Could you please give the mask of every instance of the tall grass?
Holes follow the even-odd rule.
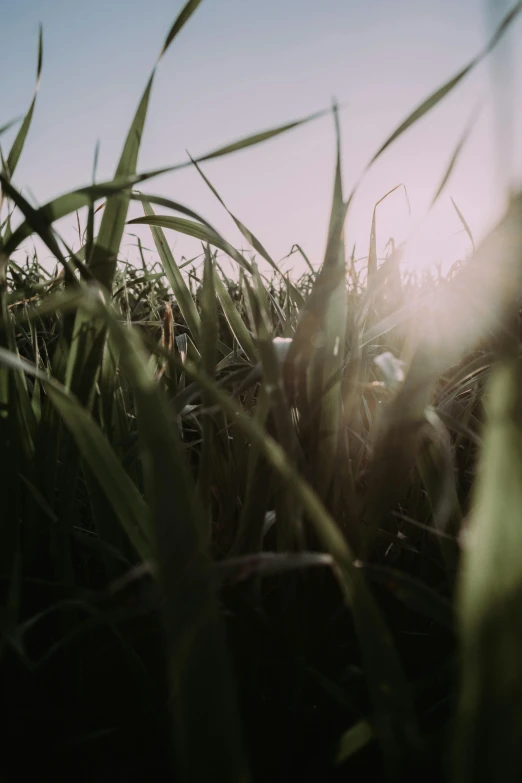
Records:
[[[337,107],[333,107],[338,147],[325,256],[321,267],[291,281],[239,217],[232,217],[254,254],[240,253],[200,215],[179,203],[135,190],[159,171],[137,174],[137,162],[154,76],[152,72],[132,123],[113,180],[64,195],[36,209],[15,186],[16,169],[31,123],[36,95],[2,166],[0,376],[2,636],[0,668],[10,737],[1,759],[7,779],[24,773],[37,753],[44,779],[154,776],[191,781],[335,780],[366,773],[386,779],[520,780],[521,661],[518,455],[520,439],[518,293],[520,282],[520,196],[514,197],[505,218],[469,260],[446,276],[410,282],[400,275],[400,248],[378,265],[374,213],[369,252],[362,274],[344,247],[343,226],[355,189],[345,198]],[[142,204],[144,216],[128,222],[150,226],[159,265],[133,268],[117,262],[131,199]],[[418,107],[383,143],[371,162],[456,87],[493,48],[522,7],[518,2],[483,52]],[[224,205],[201,164],[292,130],[316,115],[238,141],[191,162]],[[187,273],[168,246],[170,230],[201,239],[203,264]],[[75,254],[61,240],[53,224],[80,209],[86,212],[85,245]],[[56,270],[49,274],[34,255],[18,263],[22,242],[35,233],[56,257]],[[200,2],[189,0],[173,24],[157,61],[163,57]],[[441,196],[468,131],[454,151],[433,201]],[[238,277],[228,281],[220,265],[221,253],[237,264]],[[101,203],[105,206],[97,235],[94,216]],[[270,278],[260,273],[258,257],[271,269]],[[37,84],[43,68],[40,35]]]

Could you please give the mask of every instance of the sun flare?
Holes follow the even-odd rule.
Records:
[[[421,274],[426,271],[440,269],[442,273],[446,273],[454,263],[467,257],[473,249],[472,243],[460,218],[450,199],[445,203],[437,204],[433,210],[426,215],[413,211],[409,214],[399,199],[394,199],[377,218],[377,230],[378,250],[382,254],[389,251],[391,237],[396,248],[402,244],[401,259],[404,272]]]

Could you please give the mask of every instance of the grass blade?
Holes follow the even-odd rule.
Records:
[[[179,307],[198,349],[201,335],[201,320],[190,291],[177,265],[161,228],[151,226],[152,235],[166,274]],[[143,206],[145,213],[148,217],[155,217],[154,212],[149,202],[143,200]]]
[[[155,215],[136,218],[129,221],[129,224],[143,224],[156,227],[168,228],[198,239],[220,249],[232,258],[244,269],[252,274],[252,266],[238,251],[211,229],[208,226],[181,218],[167,215]]]
[[[167,36],[158,58],[158,62],[159,62],[171,44],[174,39],[199,6],[202,0],[189,0],[182,9],[171,28]]]
[[[143,202],[147,201],[173,209],[202,222],[212,228],[200,215],[181,204],[168,199],[129,191],[133,186],[154,177],[170,171],[167,167],[140,174],[135,174],[84,187],[59,196],[38,209],[33,209],[34,217],[29,221],[25,212],[21,210],[26,218],[15,230],[12,235],[4,244],[4,252],[9,256],[39,226],[40,230],[47,229],[56,221],[85,207],[89,208],[97,200],[127,191],[130,199]],[[0,181],[3,185],[5,181],[0,176]]]
[[[125,225],[130,198],[128,194],[122,193],[108,199],[104,210],[99,232],[93,247],[89,267],[98,281],[106,288],[110,290],[116,266],[117,259]],[[154,71],[146,87],[128,133],[124,148],[115,175],[115,179],[135,175],[139,149],[143,132],[154,75]]]
[[[518,1],[501,23],[485,48],[454,76],[422,102],[393,132],[385,141],[370,160],[355,186],[349,198],[346,207],[350,204],[365,174],[377,160],[399,137],[436,106],[478,65],[484,60],[501,39],[522,9],[522,0]]]
[[[345,213],[341,176],[340,136],[337,111],[334,106],[334,115],[337,138],[337,153],[334,189],[325,256],[321,269],[315,280],[311,293],[301,311],[295,334],[285,362],[285,378],[291,401],[299,407],[309,406],[308,419],[313,423],[309,434],[313,458],[313,471],[316,477],[314,484],[323,499],[328,494],[333,476],[333,467],[339,442],[339,430],[341,407],[340,389],[341,371],[344,360],[347,308],[343,234]]]
[[[429,209],[431,210],[437,201],[444,189],[451,175],[463,149],[474,127],[482,106],[480,103],[473,110],[451,157],[449,163],[438,187],[431,201]]]
[[[452,197],[451,199],[452,203],[455,210],[464,229],[470,240],[473,250],[475,250],[475,245],[474,238],[468,223],[467,222],[462,213],[456,204]]]
[[[216,296],[214,282],[214,267],[209,246],[205,245],[205,261],[201,301],[202,321],[200,349],[204,371],[211,379],[215,376],[217,357],[217,333],[216,329],[217,313]],[[206,415],[203,419],[203,442],[199,465],[198,484],[199,492],[211,523],[212,519],[211,508],[211,492],[214,460],[219,460],[221,442],[215,426],[213,417]],[[225,421],[223,416],[220,429],[224,429],[228,445],[228,434]],[[203,404],[207,406],[211,403],[204,393],[203,398]],[[211,524],[209,524],[209,540],[211,536]]]
[[[250,361],[255,365],[258,361],[258,352],[252,337],[229,293],[226,287],[221,279],[220,275],[215,275],[215,280],[216,292],[224,314],[231,331],[237,342],[243,350]]]
[[[330,112],[330,108],[314,113],[303,118],[250,136],[222,147],[179,166],[179,167],[192,165],[193,162],[200,163],[230,154],[256,145],[315,120],[325,116]]]
[[[223,200],[209,180],[203,172],[196,161],[192,161],[198,172],[212,192],[228,213],[235,223],[240,232],[247,241],[254,249],[276,272],[280,277],[284,278],[283,274],[278,266],[255,235],[230,211]],[[299,292],[289,280],[288,284],[295,295],[299,296]]]
[[[463,569],[461,575],[459,608],[462,651],[462,686],[457,737],[456,778],[460,783],[491,780],[493,775],[509,783],[519,781],[522,771],[522,748],[520,741],[522,726],[522,680],[520,674],[522,651],[522,599],[520,586],[522,582],[522,529],[520,523],[522,492],[520,477],[522,469],[522,412],[520,396],[521,376],[519,359],[504,360],[495,369],[490,388],[489,413],[477,482],[474,507],[466,534]]]
[[[90,267],[98,281],[108,289],[110,289],[123,233],[129,204],[129,195],[121,194],[110,198],[105,207],[98,236],[93,249]],[[144,128],[150,96],[155,74],[155,68],[148,82],[129,130],[115,175],[115,179],[135,175],[137,160]],[[161,50],[158,63],[176,36],[199,5],[199,1],[189,0],[184,6],[174,23]]]
[[[37,78],[34,96],[29,109],[24,119],[21,127],[14,141],[6,161],[6,166],[5,173],[8,179],[12,178],[22,152],[31,124],[38,91],[40,86],[43,55],[43,40],[42,27],[40,24],[39,33],[38,48],[37,71]]]
[[[370,243],[368,257],[368,281],[371,282],[377,273],[377,258],[376,235],[376,217],[377,207],[389,196],[401,187],[404,188],[407,202],[408,200],[407,192],[404,184],[400,183],[387,192],[382,198],[378,200],[374,206],[372,218],[370,237]]]

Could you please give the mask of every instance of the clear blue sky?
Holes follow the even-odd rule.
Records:
[[[343,166],[347,192],[368,159],[397,123],[422,99],[460,68],[480,49],[490,32],[483,0],[205,0],[168,51],[157,72],[139,163],[140,171],[182,161],[188,151],[195,156],[227,142],[329,106],[332,96],[349,107],[342,112]],[[27,110],[34,84],[38,22],[44,23],[44,62],[42,83],[30,136],[14,179],[18,187],[28,187],[40,203],[90,180],[95,142],[100,139],[99,179],[112,177],[130,121],[165,36],[182,4],[177,0],[1,0],[0,125]],[[294,242],[300,243],[316,263],[322,258],[331,197],[335,148],[332,121],[329,117],[260,146],[205,165],[205,171],[231,209],[256,233],[276,258],[286,254]],[[357,241],[361,254],[366,253],[373,203],[398,182],[406,184],[415,218],[423,213],[477,98],[488,88],[490,71],[482,67],[445,102],[393,147],[366,178],[347,221],[347,241]],[[434,238],[450,236],[449,252],[464,252],[466,239],[451,237],[460,227],[448,197],[453,196],[479,238],[497,217],[502,203],[495,163],[491,110],[485,109],[432,222]],[[148,191],[172,197],[202,213],[233,242],[241,243],[232,222],[194,171],[187,170],[148,183]],[[380,211],[379,251],[392,233],[400,241],[409,225],[403,196],[397,192]],[[168,232],[175,253],[198,253],[198,244]],[[59,228],[74,242],[74,221],[68,218]],[[522,24],[517,21],[510,42],[518,42]],[[139,230],[150,247],[151,241],[146,228]],[[4,151],[11,139],[2,137]]]

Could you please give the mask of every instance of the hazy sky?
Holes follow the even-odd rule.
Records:
[[[205,0],[168,51],[157,72],[139,162],[140,171],[186,160],[186,151],[197,156],[225,143],[329,106],[333,97],[347,106],[342,113],[343,169],[347,193],[373,152],[412,108],[475,55],[491,32],[483,0]],[[182,4],[176,0],[0,0],[2,31],[0,54],[1,124],[26,111],[34,86],[38,22],[44,27],[44,61],[42,83],[30,135],[15,177],[16,186],[30,189],[40,203],[90,181],[95,143],[100,139],[99,180],[112,177],[129,124],[165,36]],[[322,257],[331,199],[335,149],[332,119],[327,117],[260,146],[205,165],[205,172],[231,209],[258,236],[275,258],[283,256],[298,242],[318,264]],[[491,70],[485,66],[472,75],[442,104],[393,146],[368,174],[347,220],[347,240],[358,243],[358,255],[366,254],[373,204],[394,185],[406,184],[415,222],[426,208],[478,97],[489,94]],[[486,106],[441,201],[425,231],[419,238],[426,258],[445,252],[451,257],[466,251],[467,244],[449,197],[453,197],[479,238],[499,214],[502,192],[496,166],[492,111]],[[147,191],[171,197],[202,213],[233,242],[241,243],[233,223],[193,169],[147,182]],[[379,209],[378,248],[381,253],[390,235],[401,241],[411,226],[403,193],[398,191]],[[200,252],[197,242],[167,232],[176,255]],[[69,218],[59,226],[64,236],[75,243],[74,220]],[[513,43],[520,37],[521,23],[518,19],[508,39]],[[140,234],[151,247],[149,230],[141,227]],[[13,135],[1,137],[5,152]],[[519,172],[519,149],[512,165]]]

